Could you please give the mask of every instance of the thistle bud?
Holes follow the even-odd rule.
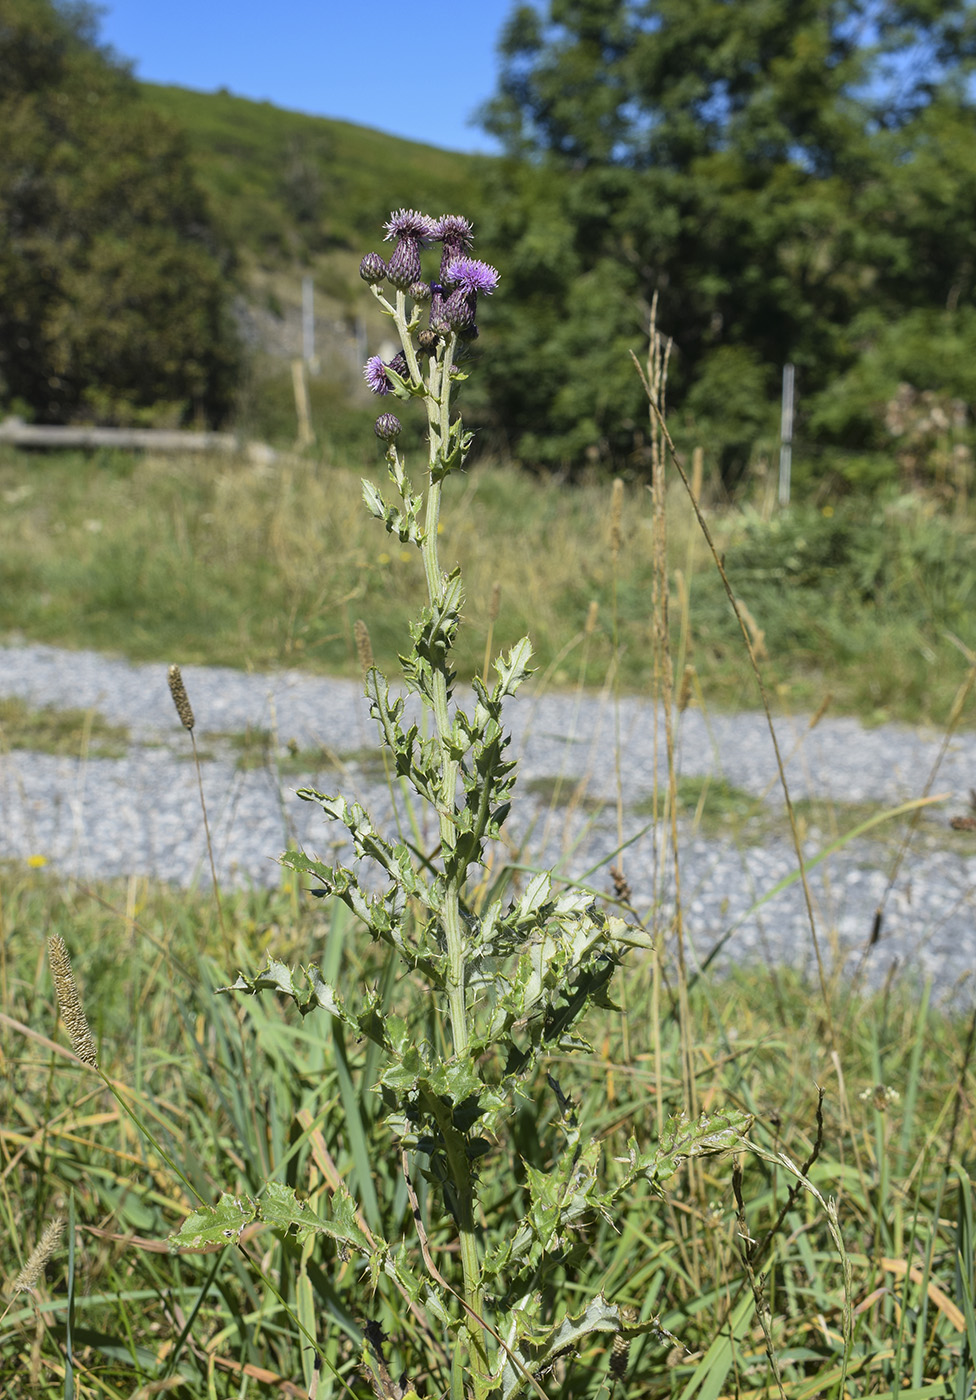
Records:
[[[403,427],[397,417],[391,413],[384,413],[375,421],[374,430],[377,437],[391,443],[400,433]]]
[[[475,294],[463,288],[459,288],[448,297],[443,306],[443,318],[452,330],[456,332],[464,330],[473,325],[476,312],[476,299]]]
[[[380,283],[387,275],[387,266],[383,259],[376,252],[371,252],[363,257],[360,266],[360,275],[363,280],[371,284]]]

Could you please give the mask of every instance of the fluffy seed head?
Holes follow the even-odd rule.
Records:
[[[48,1224],[31,1254],[11,1285],[11,1292],[16,1293],[34,1289],[43,1272],[45,1266],[57,1249],[64,1227],[64,1217],[56,1216]]]
[[[168,682],[171,695],[180,721],[188,731],[193,731],[195,720],[182,677],[180,667],[176,665],[170,665],[168,672]]]
[[[48,957],[56,992],[60,1016],[68,1034],[72,1049],[77,1057],[85,1064],[97,1070],[97,1056],[95,1042],[82,1006],[72,970],[69,955],[63,938],[59,935],[51,935],[48,940]]]

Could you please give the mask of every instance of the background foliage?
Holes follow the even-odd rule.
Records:
[[[34,419],[59,423],[79,417],[109,423],[219,421],[232,406],[241,362],[229,308],[233,252],[214,232],[205,197],[194,178],[181,130],[151,111],[127,71],[95,42],[92,12],[86,6],[54,6],[47,0],[4,0],[0,30],[0,398]]]
[[[895,482],[957,492],[971,478],[976,190],[972,73],[976,30],[972,0],[883,5],[870,0],[746,0],[742,3],[605,0],[516,8],[503,34],[500,90],[481,115],[508,148],[504,159],[470,158],[235,97],[136,84],[97,45],[91,10],[39,0],[9,0],[0,27],[0,218],[0,400],[39,419],[236,418],[254,435],[291,433],[288,380],[271,363],[241,378],[226,315],[233,263],[244,298],[273,327],[297,307],[301,275],[314,275],[320,315],[351,331],[373,315],[356,270],[366,234],[397,205],[469,209],[483,238],[502,249],[503,290],[483,312],[483,373],[466,394],[466,419],[479,428],[479,447],[564,476],[595,468],[642,477],[647,467],[646,415],[627,352],[643,344],[651,300],[658,298],[660,327],[676,336],[668,389],[679,446],[703,445],[728,488],[777,444],[780,373],[786,359],[798,366],[797,481],[822,491],[872,491]],[[355,399],[350,372],[324,368],[340,397]],[[277,394],[286,412],[261,416]]]
[[[774,426],[781,365],[792,359],[820,442],[878,446],[885,404],[904,377],[919,390],[943,388],[938,372],[967,338],[973,284],[976,153],[971,139],[974,14],[969,2],[887,6],[852,0],[750,0],[732,5],[707,0],[593,1],[518,8],[504,34],[501,91],[484,110],[484,124],[505,142],[510,157],[493,169],[485,235],[510,246],[508,294],[496,309],[505,352],[493,360],[492,409],[511,426],[516,454],[564,468],[579,462],[581,446],[616,466],[642,460],[638,386],[628,379],[619,343],[634,343],[652,297],[659,297],[659,324],[676,333],[671,389],[688,433],[716,447],[726,480],[734,480],[763,431]],[[919,354],[922,324],[933,354]],[[512,354],[522,373],[503,368]]]

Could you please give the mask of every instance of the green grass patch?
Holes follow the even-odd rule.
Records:
[[[379,1231],[401,1229],[406,1248],[420,1254],[375,1087],[377,1068],[365,1044],[337,1044],[330,1017],[320,1012],[304,1018],[271,1001],[214,995],[243,966],[271,951],[288,963],[315,961],[341,986],[365,978],[410,1025],[420,1013],[410,982],[384,983],[384,964],[342,910],[306,898],[296,887],[223,894],[224,934],[212,899],[135,881],[88,888],[9,866],[0,871],[0,1054],[0,1136],[6,1277],[16,1275],[48,1221],[72,1199],[78,1243],[70,1282],[63,1243],[31,1292],[16,1295],[0,1328],[0,1378],[20,1377],[31,1394],[61,1394],[59,1344],[69,1291],[73,1299],[77,1376],[98,1378],[92,1394],[128,1394],[152,1385],[183,1400],[238,1396],[243,1368],[301,1376],[303,1338],[295,1316],[309,1317],[341,1381],[325,1366],[319,1394],[366,1400],[372,1393],[358,1373],[358,1270],[327,1247],[300,1264],[291,1246],[269,1234],[260,1248],[177,1256],[156,1250],[194,1203],[164,1158],[170,1155],[205,1200],[262,1193],[270,1179],[293,1183],[314,1202],[324,1200],[323,1171],[349,1182]],[[779,1151],[802,1163],[818,1141],[816,1085],[824,1085],[823,1128],[810,1179],[835,1205],[850,1262],[855,1315],[850,1394],[890,1396],[915,1378],[968,1383],[963,1279],[972,1275],[973,1247],[968,1231],[976,1132],[967,1025],[896,984],[872,999],[853,996],[847,979],[827,976],[828,1000],[795,974],[754,966],[719,981],[697,980],[682,1010],[671,967],[648,958],[631,964],[613,987],[622,1011],[595,1010],[586,1029],[593,1053],[553,1054],[548,1065],[612,1172],[631,1138],[653,1143],[666,1114],[686,1104],[689,1066],[698,1104],[743,1106],[757,1116],[753,1136],[767,1156],[744,1157],[737,1209],[724,1166],[712,1170],[708,1157],[681,1168],[658,1196],[640,1189],[597,1233],[585,1267],[607,1297],[651,1312],[676,1339],[635,1343],[613,1394],[621,1400],[674,1400],[728,1330],[730,1310],[749,1295],[741,1243],[774,1230],[764,1320],[787,1399],[834,1394],[843,1325],[840,1260],[822,1211],[807,1191],[789,1199],[790,1175],[774,1162]],[[43,956],[43,932],[54,927],[65,937],[104,1069],[152,1130],[163,1154],[145,1152],[108,1089],[50,1048],[65,1042]],[[493,1212],[519,1219],[526,1163],[560,1147],[552,1093],[541,1080],[485,1159]],[[747,1310],[736,1334],[735,1365],[742,1395],[770,1394],[766,1342],[757,1312]],[[370,1297],[397,1358],[410,1365],[411,1318]],[[592,1355],[566,1370],[555,1395],[586,1397]],[[437,1221],[433,1193],[423,1201],[433,1251],[451,1234]],[[574,1296],[575,1266],[567,1265],[567,1298]],[[192,1310],[191,1346],[182,1325]]]
[[[92,758],[117,758],[125,756],[130,742],[128,727],[111,724],[96,711],[67,708],[43,707],[35,710],[16,697],[0,698],[0,746],[10,751],[21,750],[50,754]]]
[[[55,644],[115,651],[135,659],[221,664],[262,670],[285,664],[328,674],[358,675],[353,623],[365,619],[379,665],[391,671],[424,596],[423,576],[417,551],[383,534],[362,510],[360,476],[385,483],[375,450],[359,457],[288,459],[268,468],[222,459],[166,459],[117,453],[41,455],[0,450],[0,631]],[[732,584],[753,617],[764,675],[776,709],[793,713],[816,709],[829,694],[831,711],[868,719],[944,722],[967,671],[967,650],[976,651],[976,536],[974,518],[934,516],[922,502],[900,501],[887,506],[838,505],[831,517],[804,507],[768,521],[734,509],[713,512],[712,527]],[[441,519],[466,582],[465,626],[457,659],[462,680],[481,671],[489,631],[496,649],[531,635],[542,686],[599,688],[612,671],[623,690],[645,691],[652,685],[650,527],[646,492],[635,487],[625,494],[621,547],[615,563],[609,544],[610,485],[592,482],[570,487],[481,461],[447,493]],[[672,639],[679,668],[693,667],[692,697],[719,708],[756,707],[759,698],[734,617],[684,499],[671,496]],[[491,622],[495,583],[500,587],[500,614]],[[971,702],[960,722],[970,724],[976,712]]]

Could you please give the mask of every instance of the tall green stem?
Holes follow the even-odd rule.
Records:
[[[449,738],[453,727],[448,704],[447,661],[434,669],[430,695],[439,742],[441,776],[439,821],[446,880],[442,919],[447,955],[448,1008],[454,1056],[463,1056],[469,1043],[465,980],[465,939],[460,907],[460,886],[464,873],[449,856],[457,844],[456,818],[458,763],[452,756]],[[425,521],[421,549],[430,606],[435,613],[443,607],[445,589],[438,554],[438,532],[441,498],[440,470],[450,442],[450,404],[451,370],[455,341],[451,336],[442,353],[431,359],[427,389],[427,405],[430,452]],[[471,1310],[464,1315],[476,1372],[486,1376],[489,1368],[486,1333],[475,1318],[483,1313],[481,1270],[474,1224],[474,1193],[468,1160],[452,1124],[446,1123],[444,1133],[458,1205],[458,1227],[465,1302]],[[461,1383],[461,1371],[455,1370],[454,1387]],[[411,341],[408,335],[402,335],[405,346]]]

